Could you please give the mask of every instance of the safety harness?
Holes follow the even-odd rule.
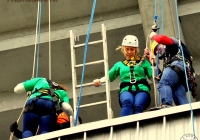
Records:
[[[50,87],[50,89],[39,89],[38,91],[38,89],[31,93],[32,94],[36,93],[37,92],[43,93],[41,94],[35,98],[33,98],[31,104],[25,107],[25,112],[28,111],[30,111],[44,114],[48,114],[55,113],[57,115],[61,113],[62,112],[62,108],[61,110],[59,103],[60,100],[56,93],[53,91],[58,90],[63,90],[58,84],[48,79],[46,79]],[[52,98],[52,100],[54,104],[54,109],[52,110],[53,109],[46,111],[48,112],[40,112],[34,107],[35,105],[36,100],[43,96],[46,96],[48,93]]]
[[[146,79],[144,79],[136,80],[134,70],[134,66],[142,61],[144,61],[142,60],[144,59],[139,56],[134,57],[136,58],[131,58],[131,60],[126,60],[122,61],[123,64],[130,67],[130,81],[128,82],[122,82],[120,85],[120,90],[118,96],[120,107],[122,107],[122,105],[120,101],[120,93],[122,89],[128,86],[129,87],[128,90],[131,94],[135,95],[139,92],[144,90],[139,89],[139,86],[137,85],[141,84],[146,85],[144,86],[148,87],[149,91],[151,89],[149,84]],[[135,86],[136,90],[137,91],[132,91],[132,86]]]
[[[141,58],[142,57],[137,57],[137,58],[133,60],[133,59],[129,61],[127,60],[122,61],[124,65],[129,66],[130,68],[130,82],[122,82],[120,85],[120,89],[119,94],[120,92],[123,88],[124,88],[128,86],[129,87],[128,90],[129,92],[133,93],[133,91],[132,90],[132,86],[135,86],[137,92],[142,91],[140,90],[138,85],[141,84],[142,84],[148,87],[150,91],[150,86],[146,79],[144,79],[136,80],[135,76],[134,69],[135,64],[140,62]],[[134,94],[136,94],[136,93],[135,91]]]

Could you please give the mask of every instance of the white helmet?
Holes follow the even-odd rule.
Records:
[[[139,47],[139,45],[138,38],[136,36],[132,35],[126,35],[123,40],[122,42],[122,46],[126,46]]]

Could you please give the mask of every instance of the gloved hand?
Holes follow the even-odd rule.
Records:
[[[18,126],[17,122],[14,122],[14,123],[10,125],[10,131],[13,132],[17,130]]]
[[[159,28],[155,23],[154,25],[152,25],[151,29],[152,29],[149,35],[149,37],[151,40],[153,36],[157,34],[158,33],[156,33]]]
[[[154,25],[153,24],[151,28],[153,32],[158,32],[156,31],[160,28],[155,24]]]

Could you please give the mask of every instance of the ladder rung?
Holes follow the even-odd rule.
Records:
[[[101,104],[107,103],[107,101],[102,101],[94,103],[93,103],[82,105],[80,105],[80,108],[86,107],[93,106]]]
[[[84,65],[89,65],[102,63],[105,61],[103,60],[98,60],[100,61],[89,62]],[[74,66],[77,67],[75,68],[83,66],[83,64],[79,64]]]
[[[95,44],[97,44],[103,42],[103,40],[99,40],[97,41],[89,42],[88,45]],[[85,46],[85,43],[81,44],[79,44],[74,46],[74,48],[76,48],[80,47]]]
[[[89,86],[93,85],[93,82],[90,83],[82,84],[82,87]],[[80,88],[81,85],[77,85],[76,88]]]

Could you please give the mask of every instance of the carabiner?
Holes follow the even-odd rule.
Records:
[[[137,82],[135,81],[137,81],[135,77],[135,73],[133,72],[132,74],[130,71],[130,83],[133,84]],[[132,76],[133,73],[133,78]]]
[[[136,83],[137,80],[135,79],[130,79],[130,83],[132,84]]]

